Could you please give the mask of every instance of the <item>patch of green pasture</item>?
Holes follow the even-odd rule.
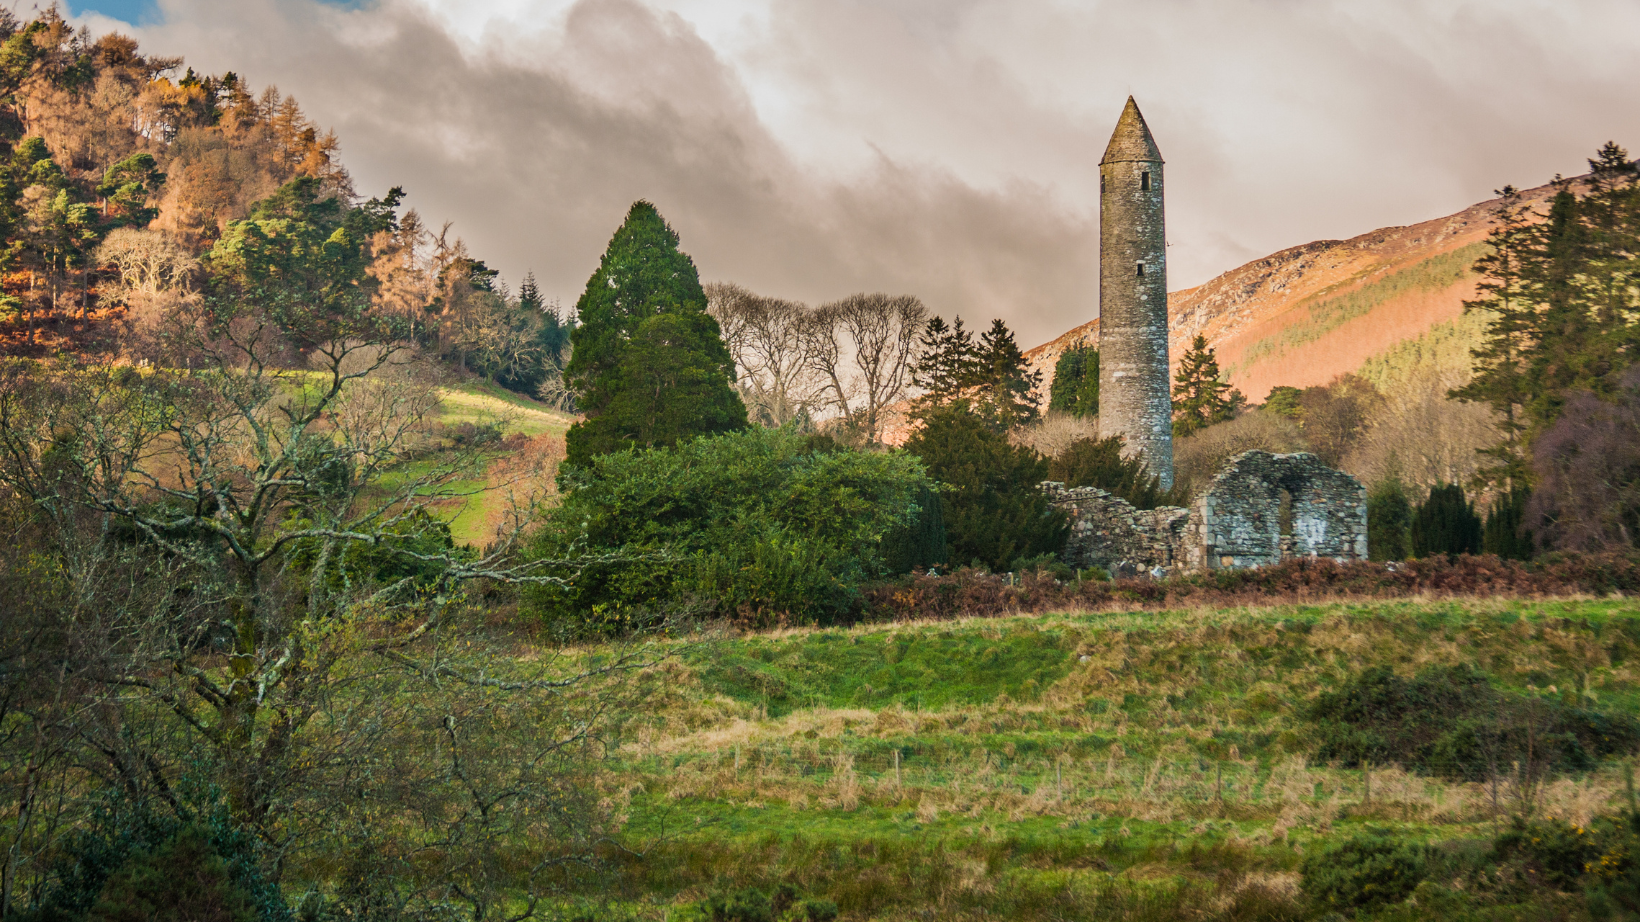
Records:
[[[534,401],[488,382],[470,382],[458,386],[439,388],[440,401],[436,419],[445,425],[503,423],[505,432],[518,432],[530,437],[546,434],[563,435],[574,421],[573,416],[546,407]]]
[[[916,710],[990,701],[1001,695],[1030,701],[1068,672],[1071,654],[1063,636],[1051,630],[992,629],[986,624],[931,631],[872,634],[839,630],[816,632],[772,639],[753,637],[729,641],[709,649],[695,661],[705,688],[743,702],[763,705],[771,717],[807,707],[837,708],[901,706]]]

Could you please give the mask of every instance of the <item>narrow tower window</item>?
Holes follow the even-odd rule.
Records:
[[[1136,277],[1144,277],[1145,273],[1145,265],[1140,261],[1137,265]]]
[[[1141,191],[1150,191],[1151,187],[1150,173],[1147,171],[1141,171]]]
[[[1106,178],[1102,173],[1101,180],[1100,189],[1101,193],[1106,193]]]

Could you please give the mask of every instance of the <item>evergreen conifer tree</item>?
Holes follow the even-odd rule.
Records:
[[[941,498],[951,565],[977,564],[998,571],[1006,570],[1016,559],[1060,552],[1069,531],[1064,514],[1053,507],[1038,486],[1048,472],[1045,460],[1029,447],[1011,445],[1007,437],[962,400],[928,411],[921,426],[904,447],[922,459],[930,476],[944,485]]]
[[[888,572],[901,574],[942,565],[947,561],[948,539],[943,516],[943,505],[938,492],[931,486],[924,486],[915,501],[921,511],[914,523],[893,528],[884,538],[882,544],[883,563]]]
[[[1480,297],[1466,304],[1466,310],[1486,313],[1488,325],[1484,341],[1473,350],[1475,373],[1469,384],[1452,392],[1456,398],[1490,404],[1499,415],[1504,438],[1487,452],[1494,460],[1481,474],[1490,482],[1512,489],[1526,485],[1534,476],[1529,463],[1533,443],[1558,419],[1565,404],[1576,391],[1588,391],[1609,400],[1617,391],[1624,371],[1637,361],[1633,344],[1640,340],[1640,291],[1633,283],[1640,254],[1640,174],[1621,147],[1608,142],[1590,162],[1589,191],[1580,198],[1570,182],[1555,178],[1559,187],[1541,220],[1511,186],[1503,189],[1488,254],[1477,261]]]
[[[1214,350],[1209,347],[1204,336],[1198,333],[1180,364],[1173,390],[1174,434],[1181,437],[1191,435],[1211,425],[1231,418],[1240,402],[1240,394],[1223,381]]]
[[[1040,414],[1034,393],[1041,385],[1041,373],[1029,369],[1012,332],[1001,319],[994,319],[990,329],[981,335],[976,354],[976,363],[979,388],[978,407],[999,429],[1006,430],[1035,421]]]
[[[1099,350],[1089,346],[1080,346],[1066,350],[1056,363],[1051,391],[1049,410],[1083,417],[1097,415],[1099,394]]]
[[[1412,518],[1412,508],[1400,477],[1390,476],[1373,487],[1368,496],[1368,543],[1369,559],[1375,561],[1393,561],[1406,559],[1409,555],[1409,530]]]
[[[977,384],[979,379],[978,351],[971,332],[965,329],[960,315],[950,326],[937,315],[928,320],[920,337],[918,358],[912,369],[912,382],[925,392],[915,402],[916,409],[920,412],[949,403]]]
[[[586,418],[571,428],[567,436],[566,461],[581,466],[594,456],[635,447],[668,446],[691,437],[737,430],[747,425],[746,409],[733,387],[733,363],[717,322],[707,313],[705,296],[692,260],[678,249],[679,238],[651,203],[636,202],[616,232],[576,306],[579,324],[571,335],[573,354],[564,373]]]
[[[1443,553],[1451,557],[1461,554],[1475,554],[1480,552],[1483,527],[1482,522],[1459,484],[1435,485],[1425,501],[1419,505],[1412,518],[1409,535],[1413,555],[1422,558]]]
[[[1534,553],[1534,541],[1532,531],[1525,527],[1526,509],[1531,491],[1524,487],[1517,487],[1496,497],[1484,525],[1481,546],[1483,552],[1493,554],[1506,559],[1530,560]]]

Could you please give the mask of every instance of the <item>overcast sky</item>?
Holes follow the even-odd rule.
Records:
[[[428,221],[446,221],[513,284],[532,268],[546,293],[572,305],[631,201],[647,197],[670,220],[706,280],[735,280],[758,291],[817,303],[863,289],[917,294],[935,311],[979,324],[1000,315],[1032,346],[1096,315],[1097,163],[1127,94],[1135,95],[1167,161],[1170,288],[1189,287],[1279,248],[1437,217],[1477,202],[1505,183],[1528,186],[1583,171],[1585,158],[1608,138],[1640,149],[1640,4],[1632,0],[1474,0],[1122,0],[786,0],[70,0],[70,11],[94,30],[135,33],[149,54],[182,55],[195,70],[237,73],[295,95],[311,118],[341,135],[343,158],[364,195],[402,184]]]

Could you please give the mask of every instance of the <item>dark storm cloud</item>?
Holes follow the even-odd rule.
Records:
[[[1170,282],[1180,288],[1285,246],[1431,218],[1470,205],[1504,183],[1530,185],[1583,168],[1583,158],[1608,137],[1640,147],[1640,113],[1630,72],[1640,46],[1640,6],[1629,0],[1538,2],[1407,0],[1151,0],[1142,3],[1047,0],[448,0],[380,0],[344,10],[309,0],[162,0],[163,23],[137,31],[150,52],[185,55],[197,69],[237,71],[295,94],[315,121],[335,128],[362,193],[402,184],[429,221],[451,219],[477,252],[513,280],[532,267],[548,290],[572,302],[625,209],[637,197],[657,202],[708,279],[734,280],[768,293],[818,302],[860,289],[916,293],[938,311],[980,321],[1002,315],[1034,344],[1095,314],[1096,164],[1125,95],[1136,94],[1168,160]]]

